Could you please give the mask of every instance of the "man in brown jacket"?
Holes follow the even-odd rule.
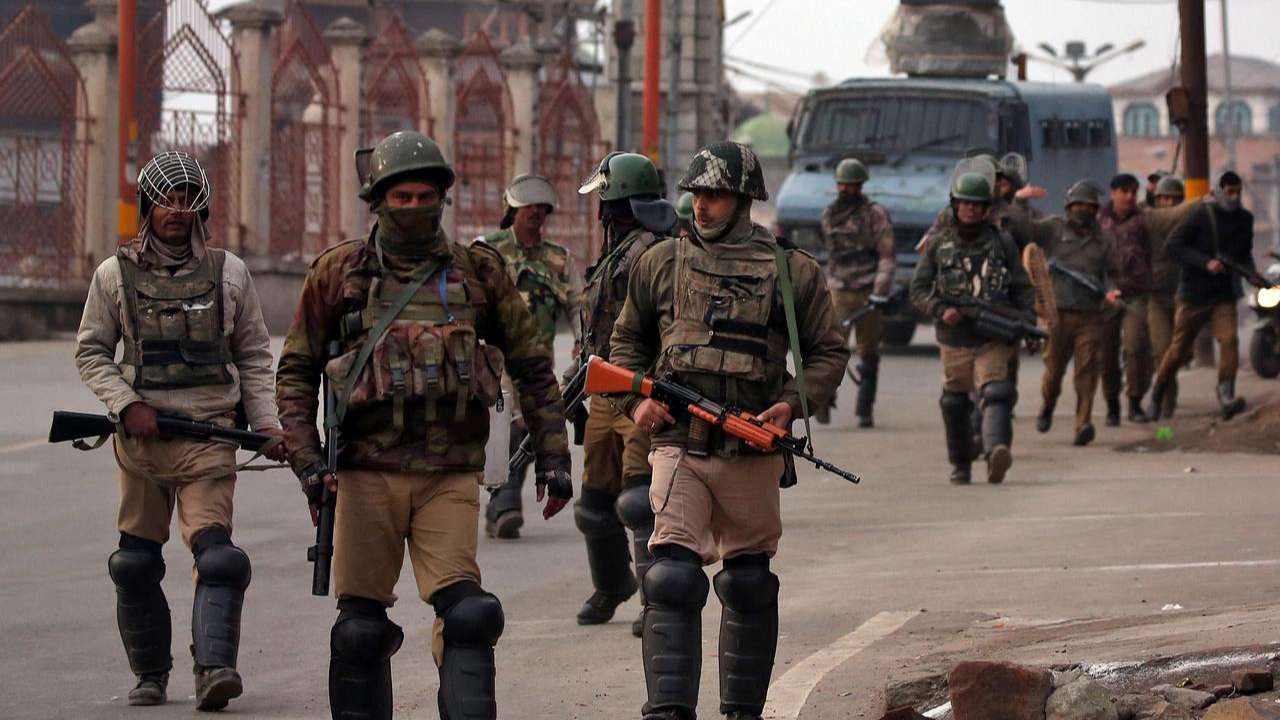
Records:
[[[138,178],[140,229],[138,237],[100,265],[92,278],[77,339],[76,363],[83,380],[124,428],[113,437],[120,471],[119,549],[110,556],[108,569],[117,591],[117,621],[137,686],[127,695],[130,705],[163,704],[172,663],[170,611],[160,583],[166,571],[160,548],[168,540],[171,517],[176,506],[182,540],[193,553],[196,585],[192,618],[192,644],[197,704],[201,710],[222,709],[243,690],[236,667],[243,596],[251,576],[248,556],[231,542],[233,494],[236,480],[235,447],[223,444],[162,437],[157,426],[157,411],[231,427],[240,408],[254,430],[279,436],[268,336],[254,286],[244,263],[228,251],[210,248],[207,228],[210,188],[199,162],[183,152],[166,152],[150,160]],[[115,362],[117,344],[125,345],[121,362]],[[266,454],[283,460],[282,446]]]

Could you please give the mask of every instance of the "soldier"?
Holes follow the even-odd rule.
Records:
[[[278,398],[293,465],[314,512],[323,485],[336,493],[333,574],[339,612],[330,637],[329,699],[333,718],[391,718],[392,706],[390,658],[400,647],[404,634],[387,616],[407,544],[420,598],[435,608],[432,651],[440,673],[439,707],[442,720],[496,718],[494,647],[505,623],[499,599],[482,589],[476,560],[479,484],[482,478],[490,407],[499,399],[503,364],[514,380],[533,442],[539,501],[549,493],[543,516],[550,518],[566,505],[572,494],[563,408],[550,357],[535,320],[506,272],[502,256],[482,241],[467,247],[450,241],[439,227],[445,198],[456,177],[435,143],[419,133],[407,131],[390,135],[371,150],[360,194],[378,219],[368,238],[344,242],[320,256],[310,268],[278,368]],[[317,395],[324,372],[338,394],[335,414],[325,420],[341,429],[342,441],[337,468],[327,467],[316,427]],[[327,345],[339,343],[338,356],[328,358]]]
[[[1053,286],[1058,309],[1058,318],[1045,351],[1045,368],[1042,383],[1042,404],[1036,426],[1038,432],[1046,433],[1050,430],[1067,363],[1075,360],[1074,386],[1077,396],[1074,445],[1088,445],[1097,435],[1091,420],[1093,400],[1097,385],[1099,347],[1104,307],[1118,304],[1122,292],[1114,286],[1119,276],[1114,239],[1096,220],[1103,192],[1090,180],[1076,182],[1067,192],[1065,218],[1051,217],[1036,223],[1036,242],[1043,247],[1053,269]]]
[[[1112,178],[1110,185],[1110,202],[1099,211],[1097,218],[1101,227],[1111,233],[1114,239],[1119,273],[1115,281],[1125,300],[1123,305],[1105,310],[1101,337],[1099,363],[1101,371],[1103,395],[1107,406],[1105,425],[1113,427],[1120,425],[1121,405],[1120,401],[1123,357],[1123,384],[1128,400],[1128,418],[1130,422],[1143,423],[1149,420],[1141,406],[1151,377],[1149,341],[1147,330],[1148,299],[1154,284],[1151,243],[1146,229],[1145,214],[1138,204],[1139,180],[1129,173],[1121,173]]]
[[[1156,170],[1148,175],[1144,202],[1147,207],[1159,207],[1158,198],[1160,197],[1159,188],[1159,184],[1162,179],[1166,177],[1170,177],[1172,173],[1162,170]]]
[[[1035,221],[1042,219],[1043,214],[1028,202],[1034,198],[1044,198],[1047,194],[1043,188],[1028,184],[1028,171],[1026,159],[1020,153],[1010,152],[997,163],[996,180],[997,196],[989,213],[998,226],[1012,237],[1020,250],[1031,242],[1032,226]]]
[[[692,231],[692,225],[694,217],[693,208],[693,193],[686,192],[681,194],[676,204],[677,222],[677,236],[683,237],[689,235]]]
[[[582,626],[609,622],[619,605],[636,593],[640,579],[652,560],[647,547],[654,520],[648,498],[652,472],[648,463],[649,439],[616,404],[601,396],[592,396],[584,436],[584,469],[581,498],[575,505],[575,520],[585,540],[593,590],[576,617]],[[614,324],[625,299],[628,281],[637,258],[671,231],[677,218],[673,206],[661,198],[663,187],[656,168],[649,159],[639,154],[615,152],[604,158],[595,174],[578,190],[583,194],[597,192],[600,203],[600,217],[606,239],[601,258],[589,269],[583,312],[585,353],[608,359]],[[626,530],[632,530],[635,570],[633,575]],[[639,637],[640,619],[633,622],[632,632]]]
[[[971,393],[980,392],[982,412],[982,440],[990,483],[1001,483],[1012,464],[1012,412],[1018,396],[1012,375],[1018,344],[994,340],[980,333],[973,319],[964,313],[976,300],[1033,324],[1034,293],[1013,239],[995,226],[989,215],[995,172],[967,171],[962,166],[951,186],[952,219],[930,238],[911,282],[911,299],[919,310],[935,320],[943,367],[943,392],[940,401],[953,484],[971,483],[971,464],[977,449],[974,443]]]
[[[820,267],[806,253],[782,250],[770,232],[750,219],[752,201],[768,198],[759,162],[751,149],[733,142],[716,142],[699,150],[678,187],[695,194],[695,227],[691,237],[662,241],[639,258],[612,339],[612,362],[638,372],[666,374],[717,402],[732,403],[783,429],[803,413],[802,389],[787,373],[788,336],[797,337],[812,403],[826,403],[850,359]],[[720,635],[720,714],[742,720],[762,717],[778,639],[778,578],[768,569],[781,535],[779,484],[786,460],[778,453],[761,454],[699,420],[682,415],[678,422],[663,404],[631,394],[621,401],[639,428],[651,435],[654,481],[647,500],[658,511],[650,547],[655,560],[643,576],[646,604],[643,620],[643,656],[648,698],[642,712],[647,720],[692,720],[696,715],[702,655],[700,615],[712,584],[723,605]],[[791,301],[800,315],[791,329],[780,307]],[[724,558],[724,567],[709,584],[702,568]]]
[[[1245,409],[1245,400],[1234,393],[1239,360],[1237,320],[1237,303],[1243,294],[1241,278],[1226,267],[1224,261],[1255,272],[1253,254],[1253,214],[1241,206],[1242,180],[1236,172],[1228,171],[1220,178],[1218,193],[1212,201],[1198,205],[1185,222],[1172,231],[1167,244],[1167,253],[1181,267],[1181,279],[1172,341],[1160,363],[1152,393],[1153,408],[1164,409],[1166,396],[1179,368],[1190,360],[1196,336],[1207,324],[1218,342],[1220,354],[1217,394],[1222,416],[1227,421]]]
[[[865,165],[857,159],[850,158],[840,161],[835,172],[835,182],[838,190],[836,200],[824,210],[821,220],[822,235],[828,254],[826,270],[838,317],[845,323],[870,302],[872,295],[885,297],[891,292],[896,259],[892,226],[887,209],[863,195],[862,187],[870,177]],[[859,428],[874,427],[873,409],[877,391],[883,323],[882,312],[874,308],[846,326],[846,339],[854,333],[859,361],[858,374],[860,378],[856,406]],[[829,422],[830,407],[824,406],[815,410],[815,418],[822,423]]]
[[[1183,181],[1177,176],[1168,175],[1159,179],[1155,193],[1155,208],[1163,210],[1176,207],[1175,220],[1162,222],[1159,226],[1149,228],[1151,237],[1153,272],[1153,290],[1148,303],[1148,331],[1150,339],[1153,375],[1172,341],[1176,300],[1180,271],[1178,265],[1167,252],[1167,242],[1173,227],[1193,209],[1192,205],[1185,203],[1185,187]],[[1148,418],[1172,417],[1176,404],[1178,386],[1176,375],[1170,380],[1163,402],[1164,408],[1151,408]]]
[[[108,571],[116,586],[118,627],[137,686],[127,694],[130,706],[164,704],[171,663],[171,614],[160,582],[166,572],[162,554],[175,504],[182,539],[194,556],[195,589],[192,616],[192,650],[198,709],[219,710],[242,693],[242,680],[236,669],[243,596],[250,581],[250,562],[245,552],[231,542],[233,495],[237,470],[234,446],[160,436],[157,411],[231,427],[241,410],[254,430],[279,437],[268,335],[253,282],[243,262],[228,251],[211,248],[207,225],[211,189],[200,163],[183,152],[164,152],[152,159],[138,175],[139,236],[102,263],[93,276],[77,337],[76,362],[81,378],[124,428],[113,440],[120,471],[119,547],[108,560]],[[282,445],[264,453],[276,460],[285,458]],[[122,361],[115,361],[116,345],[123,341]]]
[[[563,317],[569,320],[574,334],[574,357],[580,354],[581,336],[579,307],[581,300],[582,283],[568,249],[543,239],[542,232],[545,222],[556,206],[556,191],[548,180],[538,175],[521,175],[514,179],[504,193],[505,212],[499,230],[481,238],[504,256],[511,279],[537,322],[540,340],[550,352],[553,348],[557,319]],[[521,495],[527,469],[527,464],[510,470],[508,480],[491,496],[486,509],[486,532],[492,537],[515,540],[523,523]],[[528,433],[517,406],[512,413],[510,447],[513,455]],[[510,391],[509,380],[504,377],[504,388]]]

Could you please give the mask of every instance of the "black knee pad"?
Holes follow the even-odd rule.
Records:
[[[617,496],[589,488],[582,488],[580,499],[574,504],[574,513],[575,523],[584,536],[593,537],[617,535],[625,531],[613,507]]]
[[[769,570],[769,558],[761,553],[734,557],[724,561],[722,570],[714,576],[714,584],[715,590],[723,605],[741,613],[750,613],[762,611],[775,606],[778,600],[779,586],[779,578]]]
[[[124,590],[140,590],[158,585],[165,575],[165,565],[161,552],[161,545],[155,542],[122,533],[119,548],[108,558],[108,572],[114,584]]]
[[[654,524],[654,515],[649,498],[649,492],[650,484],[646,475],[646,482],[634,484],[624,489],[617,499],[614,506],[618,519],[629,529],[633,531],[651,531]]]
[[[198,544],[193,540],[193,549],[195,553],[195,565],[199,582],[206,585],[231,587],[242,590],[249,585],[251,577],[251,565],[247,555],[227,538],[225,542]],[[202,539],[210,533],[206,532],[198,537]]]
[[[966,413],[972,408],[972,402],[967,393],[953,392],[944,391],[939,401],[940,406],[944,413]]]
[[[433,595],[431,601],[443,623],[443,634],[446,645],[469,646],[494,646],[505,628],[505,619],[501,604],[497,597],[485,591],[477,583],[465,581],[447,587]]]
[[[983,386],[981,395],[983,404],[1003,404],[1012,406],[1017,403],[1018,396],[1017,389],[1013,382],[1006,380],[991,381]]]
[[[376,601],[364,598],[347,598],[338,601],[339,615],[331,631],[331,652],[334,657],[359,665],[378,663],[389,659],[401,646],[403,639],[402,629],[387,617],[386,608]]]
[[[644,573],[643,588],[647,603],[692,609],[702,609],[710,592],[710,584],[701,566],[701,559],[689,549],[678,546],[659,546],[664,550],[661,555],[657,552],[659,548],[655,548],[653,564]]]

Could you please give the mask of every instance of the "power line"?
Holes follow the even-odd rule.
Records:
[[[730,51],[740,43],[742,39],[748,35],[758,23],[772,8],[776,4],[777,0],[770,0],[768,4],[758,13],[755,16],[729,46],[726,51]]]

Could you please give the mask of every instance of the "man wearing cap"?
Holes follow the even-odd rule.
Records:
[[[633,270],[611,342],[612,362],[639,373],[667,374],[715,402],[731,404],[756,414],[760,421],[786,429],[814,403],[827,403],[850,358],[820,266],[804,252],[783,249],[767,229],[751,222],[751,204],[768,198],[758,157],[748,147],[734,142],[715,142],[698,151],[678,187],[694,194],[694,233],[687,238],[663,240],[642,255]],[[645,720],[691,720],[696,716],[703,650],[701,613],[713,585],[721,601],[720,652],[720,714],[739,720],[759,720],[764,710],[778,639],[778,577],[769,570],[782,532],[778,487],[787,461],[778,452],[760,453],[697,418],[630,393],[619,400],[640,429],[652,437],[653,484],[646,501],[657,513],[652,539],[653,565],[643,574],[644,604],[642,653],[648,698],[641,712]],[[806,376],[803,386],[787,373],[788,347]],[[702,568],[722,560],[723,568],[710,583]]]
[[[838,316],[845,325],[845,336],[854,335],[859,359],[858,371],[859,382],[856,407],[859,428],[874,427],[873,410],[877,391],[883,324],[882,312],[875,308],[853,321],[854,314],[867,306],[873,296],[885,297],[891,292],[896,259],[891,221],[887,209],[863,195],[862,189],[870,174],[861,160],[846,158],[837,165],[835,172],[836,198],[823,212],[821,220],[822,237],[827,251],[826,273]],[[830,421],[830,407],[815,408],[814,418],[824,424]]]
[[[939,403],[944,425],[947,451],[952,470],[949,481],[962,486],[971,483],[971,466],[980,445],[986,458],[988,483],[1001,483],[1012,464],[1012,413],[1018,397],[1014,373],[1018,345],[982,335],[973,317],[965,314],[978,301],[1028,322],[1033,322],[1034,293],[1013,239],[995,225],[989,213],[995,179],[995,167],[981,162],[959,164],[950,185],[951,220],[934,226],[910,285],[911,300],[919,311],[935,320],[943,368],[943,390]],[[975,439],[973,395],[979,398],[981,434]]]
[[[1038,432],[1049,432],[1068,362],[1074,361],[1074,383],[1076,402],[1074,445],[1088,445],[1097,436],[1092,421],[1092,407],[1098,379],[1099,346],[1104,308],[1120,303],[1121,292],[1116,286],[1119,275],[1114,238],[1097,220],[1103,191],[1091,181],[1082,179],[1068,190],[1065,206],[1066,217],[1049,217],[1037,223],[1035,240],[1043,249],[1052,269],[1054,292],[1058,309],[1058,317],[1044,353],[1045,367],[1042,383],[1042,404],[1036,426]]]
[[[543,230],[548,218],[556,207],[556,190],[546,178],[536,175],[522,175],[515,178],[504,192],[505,211],[498,231],[483,237],[483,241],[503,255],[513,283],[528,306],[538,325],[540,341],[552,352],[558,318],[566,318],[572,327],[575,344],[574,358],[580,353],[581,335],[579,307],[581,302],[582,280],[574,265],[569,249],[544,239]],[[505,539],[517,539],[523,522],[521,495],[527,469],[527,464],[510,470],[507,481],[493,493],[486,507],[486,531],[490,536]],[[512,414],[510,446],[513,455],[528,433],[516,401]],[[508,379],[504,377],[504,387],[515,396]]]
[[[119,547],[108,560],[108,571],[116,587],[118,629],[138,685],[127,694],[130,706],[164,704],[172,662],[170,611],[160,583],[166,571],[160,547],[168,540],[171,517],[176,507],[181,538],[194,555],[195,592],[192,613],[192,650],[197,708],[219,710],[243,692],[242,680],[236,669],[243,597],[250,580],[250,562],[245,552],[231,542],[233,497],[237,466],[234,446],[160,436],[157,412],[232,427],[240,410],[254,431],[279,436],[268,335],[253,282],[243,261],[228,251],[212,248],[207,225],[211,187],[198,161],[184,152],[164,152],[150,160],[138,177],[139,235],[96,269],[90,286],[77,339],[75,360],[82,379],[124,429],[112,436],[120,470]],[[275,446],[264,454],[283,460],[283,446]],[[124,345],[121,362],[115,362],[117,344]]]
[[[323,486],[336,493],[333,574],[339,613],[330,633],[329,702],[334,720],[388,720],[393,715],[391,661],[405,635],[388,617],[407,547],[420,599],[435,608],[432,651],[440,674],[438,702],[442,720],[493,720],[496,716],[494,647],[505,626],[500,600],[482,588],[476,559],[479,501],[491,407],[498,401],[504,368],[513,378],[533,442],[538,498],[548,495],[543,517],[555,516],[573,496],[563,406],[546,345],[500,254],[481,241],[466,246],[450,241],[439,225],[455,175],[434,141],[416,132],[402,130],[356,156],[367,159],[360,195],[378,219],[367,238],[343,242],[320,256],[309,270],[278,368],[278,401],[293,465],[314,514]],[[324,424],[339,429],[341,441],[336,468],[327,466],[315,421],[322,373],[335,388],[336,407]]]
[[[1104,325],[1101,332],[1099,361],[1103,396],[1106,403],[1106,425],[1119,426],[1121,411],[1120,395],[1124,390],[1128,400],[1128,420],[1139,424],[1149,421],[1141,406],[1151,377],[1149,342],[1147,330],[1148,299],[1153,287],[1153,262],[1150,238],[1147,231],[1144,213],[1138,202],[1139,180],[1130,173],[1119,173],[1110,180],[1110,201],[1099,210],[1097,218],[1101,227],[1110,232],[1114,239],[1119,273],[1115,281],[1124,298],[1124,304],[1104,311]]]
[[[592,395],[584,435],[584,468],[581,497],[574,507],[575,521],[585,540],[593,591],[577,614],[579,625],[607,624],[619,606],[638,591],[640,579],[652,561],[648,546],[654,520],[648,498],[651,481],[648,434],[639,430],[615,400]],[[664,188],[656,167],[646,156],[615,151],[604,158],[595,173],[578,189],[581,194],[595,193],[599,200],[599,216],[606,239],[599,258],[588,270],[583,307],[584,353],[610,359],[610,342],[626,295],[629,279],[639,257],[673,231],[677,218],[675,208],[661,197]],[[632,622],[633,635],[640,636],[640,618]],[[631,551],[628,547],[627,529],[632,532]]]
[[[1243,295],[1242,278],[1228,269],[1223,260],[1254,270],[1253,245],[1253,214],[1241,206],[1243,182],[1237,173],[1229,171],[1222,175],[1217,193],[1211,201],[1197,204],[1193,213],[1171,233],[1167,245],[1167,253],[1180,266],[1181,276],[1172,342],[1160,362],[1152,392],[1152,408],[1162,409],[1178,369],[1190,360],[1196,336],[1208,325],[1219,347],[1217,398],[1223,419],[1228,420],[1245,409],[1245,399],[1235,394],[1239,357],[1237,302]]]

